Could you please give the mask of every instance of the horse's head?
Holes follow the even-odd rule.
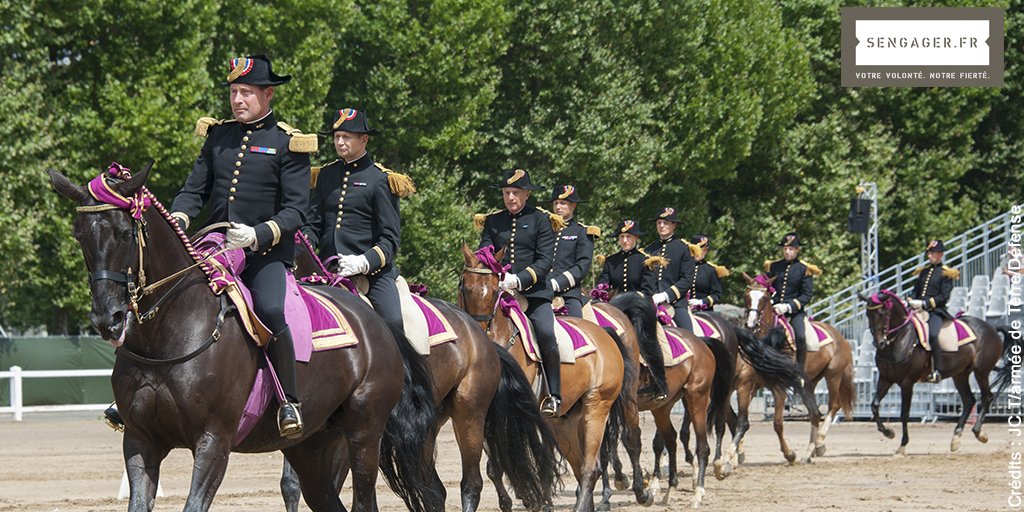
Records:
[[[77,203],[77,214],[73,223],[73,235],[80,244],[90,277],[92,307],[89,316],[91,326],[104,338],[118,346],[123,343],[128,320],[129,306],[129,288],[135,285],[134,276],[138,275],[145,226],[141,213],[147,204],[143,189],[153,163],[141,172],[129,178],[126,170],[112,163],[111,173],[105,173],[85,186],[75,185],[57,170],[47,169],[53,188],[63,196]],[[115,205],[105,198],[125,202]]]
[[[893,335],[907,322],[909,314],[902,300],[892,291],[884,289],[868,297],[858,292],[858,297],[866,303],[867,316],[869,329],[873,336],[874,342],[877,348],[885,348],[893,342]]]
[[[745,324],[747,328],[753,330],[759,326],[763,326],[765,331],[773,325],[775,318],[771,303],[771,298],[774,292],[772,285],[777,276],[769,278],[764,274],[752,277],[744,272],[743,276],[747,283],[747,287],[744,296],[746,312]]]
[[[493,268],[495,262],[500,262],[504,255],[504,247],[493,254],[493,261],[486,263],[463,242],[462,251],[465,262],[464,270],[460,279],[458,302],[460,307],[474,318],[486,332],[494,316],[499,290],[499,269]]]

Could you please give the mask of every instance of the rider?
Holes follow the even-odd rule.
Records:
[[[501,290],[519,290],[529,303],[525,314],[530,318],[540,347],[544,373],[547,379],[549,394],[541,404],[541,412],[548,416],[560,416],[561,397],[560,378],[560,358],[554,331],[554,317],[551,303],[553,296],[547,277],[552,267],[551,256],[555,239],[553,226],[560,228],[563,220],[558,216],[545,214],[535,207],[527,205],[531,190],[541,189],[532,184],[528,173],[520,169],[505,172],[501,182],[493,188],[501,188],[505,209],[487,215],[483,225],[480,247],[492,246],[506,249],[501,263],[511,265],[511,269],[498,284]]]
[[[776,315],[787,317],[795,335],[796,359],[799,366],[803,369],[806,358],[806,335],[804,327],[805,308],[813,297],[813,277],[821,274],[821,270],[816,266],[800,260],[801,240],[795,231],[786,234],[779,244],[783,251],[783,258],[773,261],[765,260],[764,269],[768,278],[775,278],[773,282],[775,291],[771,301]]]
[[[227,83],[234,120],[199,119],[196,133],[207,137],[190,175],[171,206],[172,215],[185,227],[207,205],[211,211],[206,224],[231,222],[226,234],[226,247],[233,249],[245,248],[246,266],[240,277],[250,287],[255,312],[272,333],[267,349],[287,400],[278,407],[279,435],[290,438],[301,435],[303,426],[296,382],[296,367],[292,337],[284,313],[286,268],[292,265],[295,249],[294,236],[304,221],[309,198],[310,154],[317,149],[316,135],[304,134],[275,118],[271,105],[276,86],[289,82],[290,77],[273,74],[270,61],[264,54],[231,60]]]
[[[332,136],[335,150],[340,158],[320,168],[315,167],[307,224],[302,228],[321,258],[337,257],[337,273],[342,276],[366,275],[369,286],[366,295],[375,310],[387,321],[400,331],[404,328],[400,301],[396,280],[398,272],[394,263],[400,244],[399,198],[407,196],[415,190],[408,177],[389,171],[373,161],[366,149],[370,136],[380,132],[369,127],[365,112],[346,107],[334,113],[328,129],[321,133]]]
[[[674,306],[685,297],[692,284],[695,262],[688,244],[673,235],[679,221],[675,209],[666,207],[654,218],[659,240],[647,246],[646,251],[651,254],[665,259],[665,264],[658,267],[656,274],[656,287],[652,299],[655,305],[666,304]],[[678,327],[693,331],[688,310],[683,307],[676,307],[673,320]]]
[[[908,302],[913,309],[928,311],[929,344],[931,348],[933,367],[927,382],[938,383],[941,379],[941,369],[940,364],[942,352],[938,345],[938,336],[944,320],[954,319],[945,307],[953,287],[953,280],[959,278],[959,271],[943,265],[944,246],[941,240],[933,240],[928,243],[926,250],[928,264],[915,270],[914,274],[918,276],[912,295]]]
[[[720,278],[729,275],[729,271],[726,267],[713,264],[706,260],[707,255],[711,249],[709,236],[698,234],[691,237],[691,244],[701,249],[694,257],[696,265],[690,291],[689,306],[692,310],[698,311],[703,310],[713,310],[716,303],[720,301],[722,290]]]
[[[555,233],[552,256],[553,266],[549,283],[557,298],[561,296],[570,316],[582,317],[582,308],[589,299],[581,292],[581,283],[590,271],[594,252],[594,238],[600,237],[600,229],[594,226],[587,226],[579,222],[574,215],[577,205],[583,202],[572,184],[554,187],[552,196],[553,210],[565,220],[565,227]]]
[[[656,273],[651,270],[659,260],[650,256],[642,249],[638,247],[640,238],[645,233],[640,230],[638,221],[631,219],[621,220],[616,228],[617,238],[620,251],[606,258],[601,273],[597,279],[596,284],[607,284],[615,293],[634,292],[651,295],[655,287]]]

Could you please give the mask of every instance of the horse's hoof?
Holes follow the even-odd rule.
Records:
[[[892,429],[886,428],[881,431],[886,438],[890,439],[894,439],[895,437],[895,433]]]
[[[785,458],[787,461],[789,465],[793,465],[795,463],[796,459],[796,455],[794,451],[791,450],[785,453]]]
[[[650,507],[655,503],[656,497],[655,493],[650,491],[645,491],[644,498],[641,504],[645,507]]]
[[[901,445],[896,451],[893,456],[895,458],[902,458],[906,456],[906,449],[905,445]]]
[[[610,503],[606,501],[602,501],[604,502],[599,503],[596,508],[597,511],[602,512],[610,511],[611,509]]]
[[[628,489],[630,486],[630,480],[628,476],[624,476],[620,478],[618,477],[615,478],[614,485],[615,489],[620,491]]]
[[[984,432],[980,431],[979,432],[975,432],[975,435],[978,440],[982,443],[987,443],[989,439],[988,435]]]
[[[714,461],[714,471],[715,477],[719,480],[725,480],[726,476],[724,469],[724,464],[720,461]]]
[[[961,440],[959,435],[954,437],[951,441],[951,443],[950,448],[951,452],[955,452],[959,450],[961,445]]]
[[[693,462],[693,455],[691,454],[685,454],[684,457],[686,464],[692,464]]]
[[[723,472],[725,477],[730,477],[733,471],[733,466],[731,463],[727,461],[724,465]]]
[[[820,457],[825,455],[827,450],[826,449],[826,444],[816,445],[815,448],[814,454],[816,457]]]
[[[745,452],[740,451],[742,452],[738,452],[737,457],[737,461],[738,465],[741,465],[745,463]]]
[[[704,487],[697,487],[694,493],[694,496],[692,500],[692,508],[699,508],[702,503],[702,499],[705,492]]]

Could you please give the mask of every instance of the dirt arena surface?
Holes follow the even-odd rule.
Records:
[[[892,458],[899,441],[886,439],[869,423],[839,423],[830,432],[827,455],[810,465],[785,466],[770,423],[755,422],[747,436],[747,462],[725,481],[717,481],[709,470],[703,510],[814,511],[989,511],[1006,509],[1010,490],[1008,468],[1013,440],[1004,422],[995,420],[985,428],[992,440],[983,446],[968,432],[957,455],[949,452],[952,424],[913,425],[907,457]],[[93,414],[34,414],[17,424],[7,416],[0,416],[0,511],[30,511],[53,512],[126,510],[126,502],[115,499],[123,471],[119,435],[112,432]],[[277,454],[232,454],[227,474],[212,508],[218,511],[283,511],[278,485],[282,456]],[[157,500],[157,511],[181,510],[187,495],[192,460],[189,451],[176,450],[164,461],[161,483],[166,496]],[[439,442],[439,470],[449,492],[448,511],[458,510],[461,472],[451,428],[444,429]],[[649,509],[659,512],[689,508],[690,469],[685,467],[679,489],[673,491],[667,504],[657,503]],[[787,440],[802,456],[808,432],[807,423],[787,423]],[[383,511],[404,511],[403,503],[380,483],[377,496]],[[556,500],[556,510],[570,510],[576,483],[566,478],[566,488]],[[613,508],[639,510],[630,493],[617,491],[612,499]],[[484,489],[480,511],[497,511],[496,495],[488,482]],[[648,438],[653,429],[653,420],[645,416],[643,427]],[[654,462],[648,446],[642,458],[647,468]],[[349,506],[350,492],[346,485],[342,500]]]

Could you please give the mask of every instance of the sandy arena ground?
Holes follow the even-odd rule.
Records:
[[[747,438],[747,463],[726,480],[717,482],[709,470],[704,510],[814,511],[839,510],[850,512],[905,511],[989,511],[1006,509],[1010,491],[1008,469],[1011,450],[1019,450],[1005,423],[996,420],[985,427],[992,439],[985,446],[966,433],[960,453],[949,454],[952,424],[911,425],[911,441],[906,458],[892,458],[899,440],[887,440],[869,423],[840,423],[831,429],[827,455],[810,465],[785,466],[770,423],[755,422]],[[58,415],[36,414],[17,424],[8,417],[0,417],[0,511],[29,511],[56,512],[126,510],[126,502],[115,499],[123,469],[119,435],[112,432],[93,414]],[[276,454],[234,454],[212,509],[220,511],[283,511],[278,486],[282,457]],[[189,451],[176,450],[164,462],[161,483],[166,496],[157,500],[158,511],[181,510],[187,495],[192,460]],[[439,444],[439,468],[449,492],[448,511],[459,510],[458,487],[461,472],[451,428],[443,430]],[[689,508],[690,472],[686,466],[679,489],[672,492],[668,505],[658,502],[650,510],[664,512]],[[802,454],[808,432],[807,423],[787,423],[787,439]],[[381,483],[378,487],[379,502],[383,511],[404,511],[402,503]],[[575,483],[567,477],[565,490],[556,501],[557,510],[571,510]],[[616,492],[612,499],[614,508],[641,509],[627,492]],[[479,510],[497,511],[496,494],[487,483]],[[654,462],[648,446],[642,458],[647,468]],[[653,431],[653,420],[644,416],[644,432]],[[346,485],[342,501],[350,505],[350,491]]]

